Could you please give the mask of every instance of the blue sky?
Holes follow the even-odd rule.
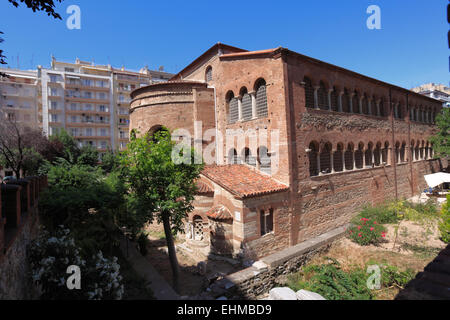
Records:
[[[250,50],[261,50],[280,46],[388,82],[408,88],[427,82],[449,83],[449,51],[447,41],[448,24],[446,20],[447,0],[351,0],[339,1],[331,0],[315,1],[299,0],[291,1],[239,0],[215,1],[209,0],[159,1],[137,0],[132,1],[102,0],[64,1],[56,6],[64,21],[55,20],[42,13],[34,13],[24,6],[15,9],[7,0],[0,0],[0,30],[4,32],[5,42],[0,45],[5,51],[10,66],[23,69],[34,68],[38,65],[49,66],[51,53],[59,60],[72,61],[77,57],[100,64],[111,64],[116,67],[124,66],[136,70],[145,65],[155,69],[162,65],[169,72],[177,72],[215,43],[220,42]],[[366,26],[367,15],[366,10],[369,5],[378,5],[381,9],[382,30],[369,30]],[[76,3],[81,9],[81,30],[70,30],[66,27],[67,7]]]

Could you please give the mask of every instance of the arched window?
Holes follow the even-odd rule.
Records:
[[[311,142],[309,146],[309,168],[310,176],[318,176],[319,174],[318,161],[318,152],[319,148],[317,143],[315,142]]]
[[[376,97],[373,97],[371,103],[371,112],[373,116],[377,116],[379,115],[377,109],[377,102]]]
[[[228,163],[231,164],[239,164],[238,154],[237,153],[236,149],[232,148],[234,149],[230,149],[228,153]]]
[[[245,87],[240,90],[240,95],[242,98],[242,116],[243,120],[251,120],[252,118],[252,101],[251,97],[248,93],[247,89]]]
[[[362,113],[366,115],[370,115],[369,114],[368,99],[366,95],[367,94],[364,94],[362,100]]]
[[[333,157],[333,163],[334,171],[339,172],[343,171],[343,148],[342,142],[337,145],[337,150],[334,152]]]
[[[307,77],[305,77],[303,81],[304,82],[305,94],[305,104],[307,108],[314,108],[314,90],[312,85],[312,81]]]
[[[208,82],[212,80],[212,67],[210,66],[208,67],[207,68],[205,74],[205,78],[206,82]]]
[[[388,156],[389,158],[389,146],[390,146],[388,141],[386,141],[384,145],[384,147],[382,151],[382,163],[386,165],[387,164],[389,163]]]
[[[403,107],[401,103],[400,102],[397,106],[397,115],[398,119],[403,119],[404,115],[403,117]]]
[[[364,164],[363,163],[363,155],[364,145],[365,144],[361,143],[358,145],[358,149],[355,152],[355,165],[357,169],[362,169]]]
[[[350,107],[350,97],[347,89],[345,88],[344,87],[344,92],[342,96],[342,111],[347,113],[351,112]]]
[[[203,220],[200,216],[195,216],[193,219],[193,226],[194,232],[193,236],[194,240],[199,241],[203,241],[204,239]]]
[[[268,147],[262,146],[258,148],[257,155],[257,159],[261,171],[266,173],[269,174],[271,173],[271,160],[270,155],[267,148]]]
[[[330,143],[326,143],[323,147],[320,154],[320,171],[322,174],[326,174],[331,173],[332,166],[331,161],[331,157],[332,147]]]
[[[332,111],[338,111],[338,96],[337,92],[336,87],[333,87],[333,91],[331,93],[331,107]]]
[[[318,104],[320,109],[324,110],[328,110],[328,102],[327,89],[323,81],[320,81],[320,85],[318,91]]]
[[[348,170],[352,170],[354,169],[353,156],[354,148],[353,144],[349,143],[345,152],[345,157],[344,155],[345,161],[345,169]]]
[[[402,144],[400,150],[400,163],[402,163],[406,162],[406,142],[402,142]]]
[[[355,91],[352,100],[352,113],[360,113],[359,104],[359,97],[357,91]]]
[[[420,143],[418,140],[415,147],[415,158],[416,160],[420,160],[420,149],[419,147]]]
[[[395,163],[399,163],[400,161],[400,142],[397,141],[395,145]]]
[[[374,165],[376,166],[380,166],[381,162],[381,142],[378,142],[374,151]]]
[[[256,107],[257,117],[266,117],[268,114],[267,96],[266,87],[266,83],[264,79],[261,79],[256,82],[255,90],[256,92]]]
[[[370,142],[368,145],[367,150],[365,152],[365,166],[368,167],[372,167],[373,165],[373,159],[372,154],[373,150],[373,143]]]
[[[425,144],[423,140],[420,147],[420,159],[422,160],[426,159],[424,157],[424,152]]]
[[[234,93],[231,91],[229,91],[226,96],[227,105],[228,111],[228,123],[230,124],[234,123],[239,120],[238,100],[238,99],[234,97]]]
[[[242,153],[242,157],[243,157],[245,163],[251,166],[256,166],[256,164],[255,157],[253,157],[249,148],[244,148]]]
[[[413,139],[410,144],[410,153],[411,161],[414,161],[415,159],[414,144],[415,146],[414,141]]]
[[[382,117],[386,117],[387,116],[387,112],[385,106],[384,108],[384,103],[382,98],[379,103],[380,116]]]

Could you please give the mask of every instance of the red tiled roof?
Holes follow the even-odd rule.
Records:
[[[196,183],[197,189],[197,194],[214,194],[214,190],[207,185],[207,184],[200,180],[199,179]]]
[[[233,218],[229,210],[225,207],[221,205],[220,205],[210,209],[210,210],[206,212],[206,215],[212,219],[223,220],[233,219]]]
[[[202,174],[225,189],[239,198],[248,198],[287,190],[289,187],[276,181],[270,177],[262,174],[252,169],[245,165],[225,165],[223,166],[206,166],[202,172]]]

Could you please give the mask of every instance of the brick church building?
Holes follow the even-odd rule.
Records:
[[[255,145],[246,135],[241,146],[226,144],[224,139],[217,139],[214,151],[215,163],[206,166],[198,183],[198,194],[195,201],[195,210],[186,218],[187,243],[200,251],[257,259],[324,233],[349,222],[363,205],[379,203],[392,198],[406,198],[418,194],[426,187],[423,175],[440,171],[440,161],[433,159],[433,149],[428,139],[435,131],[435,118],[442,108],[441,102],[399,87],[300,54],[281,47],[262,51],[249,51],[218,43],[205,52],[166,83],[160,83],[137,89],[132,93],[130,129],[136,129],[142,134],[165,127],[172,131],[181,128],[188,130],[193,137],[196,130],[213,131],[225,137],[231,130],[277,132],[277,139]],[[200,141],[201,146],[209,139],[203,137]]]

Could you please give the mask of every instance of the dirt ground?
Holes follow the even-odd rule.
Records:
[[[183,296],[194,296],[203,291],[208,283],[208,277],[213,277],[218,274],[229,274],[239,270],[239,266],[233,265],[225,261],[217,261],[194,255],[185,250],[182,250],[179,246],[184,243],[184,235],[179,235],[175,241],[175,245],[178,247],[177,251],[177,257],[180,268],[180,290],[179,294]],[[149,234],[150,243],[147,247],[148,251],[146,258],[165,279],[170,284],[172,284],[172,271],[167,251],[166,240],[165,241],[163,226],[155,223],[147,227],[146,230]],[[198,273],[197,264],[203,260],[206,265],[206,274],[203,276]]]
[[[348,270],[355,266],[359,266],[363,268],[369,264],[377,264],[384,263],[398,267],[401,271],[407,268],[413,269],[417,273],[423,271],[424,267],[434,259],[440,251],[446,247],[446,244],[439,239],[439,233],[436,222],[416,223],[409,221],[402,221],[399,226],[397,240],[395,234],[395,225],[386,225],[387,229],[386,241],[378,246],[371,245],[367,246],[360,246],[347,238],[343,238],[334,243],[328,252],[311,260],[309,264],[321,264],[329,257],[336,259],[341,265],[344,270]],[[396,287],[392,288],[382,289],[376,292],[377,299],[387,300],[391,300],[396,296],[400,289]]]

